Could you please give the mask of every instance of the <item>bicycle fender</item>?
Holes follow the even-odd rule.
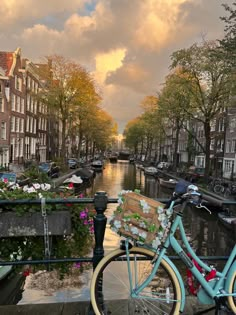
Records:
[[[186,300],[185,295],[186,297],[185,290],[185,289],[182,277],[179,272],[177,268],[171,260],[165,255],[163,255],[162,259],[166,261],[171,267],[175,273],[179,281],[180,286],[181,290],[181,295],[182,297],[180,309],[182,313],[183,312],[185,305]]]
[[[235,260],[230,269],[227,275],[226,281],[225,284],[225,290],[228,292],[231,280],[233,276],[236,271],[236,260]]]

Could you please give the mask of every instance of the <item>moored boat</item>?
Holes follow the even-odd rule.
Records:
[[[176,184],[178,181],[176,180],[171,178],[168,180],[161,178],[159,178],[159,182],[160,186],[166,188],[170,189],[174,189],[176,185]]]
[[[226,212],[220,212],[218,213],[218,217],[221,223],[226,227],[234,231],[236,236],[236,214],[232,215],[225,211]]]
[[[156,167],[151,166],[149,167],[145,167],[144,170],[144,174],[147,175],[152,176],[156,176],[158,173],[158,171]]]
[[[118,156],[116,154],[112,154],[109,158],[109,161],[112,163],[117,163],[118,159]]]
[[[92,162],[91,165],[92,169],[96,172],[102,171],[104,167],[103,162],[100,160],[96,160]]]

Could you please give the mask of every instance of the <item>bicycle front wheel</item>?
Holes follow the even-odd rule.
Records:
[[[112,252],[101,260],[94,272],[91,284],[91,302],[96,315],[106,315],[110,314],[114,315],[129,314],[131,315],[136,314],[142,315],[147,314],[152,315],[163,314],[171,314],[176,315],[180,313],[181,295],[180,285],[177,277],[170,265],[164,260],[162,260],[154,278],[140,294],[135,294],[135,289],[148,277],[152,270],[153,266],[151,262],[154,255],[152,251],[143,248],[133,247],[129,252],[129,263],[127,263],[127,259],[125,251],[119,249]]]
[[[214,190],[213,188],[214,193],[219,194],[224,192],[224,186],[219,184],[217,184],[214,186]]]
[[[229,288],[229,292],[230,294],[235,293],[236,293],[236,271],[235,271],[231,279],[230,285]],[[228,299],[228,303],[230,307],[233,312],[233,314],[236,314],[236,296],[232,297],[234,296],[229,296]]]

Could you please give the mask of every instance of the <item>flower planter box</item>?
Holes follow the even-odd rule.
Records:
[[[41,213],[28,213],[20,216],[13,212],[2,212],[0,215],[0,237],[8,237],[31,236],[44,236],[44,219]],[[71,215],[69,211],[53,211],[52,213],[47,215],[49,235],[67,235],[71,234],[72,229],[71,224]]]

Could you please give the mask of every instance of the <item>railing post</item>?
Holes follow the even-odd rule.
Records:
[[[94,220],[94,227],[95,245],[93,253],[93,270],[94,270],[99,262],[104,256],[104,249],[103,244],[105,232],[106,227],[107,219],[104,213],[107,207],[108,199],[106,192],[102,191],[100,191],[95,193],[94,201],[94,205],[96,212],[96,214],[93,220]],[[94,315],[94,312],[91,303],[90,304],[88,310],[88,315]],[[102,286],[102,278],[100,281],[100,285]]]
[[[103,244],[105,232],[106,227],[107,219],[104,213],[107,207],[108,199],[106,192],[102,191],[100,191],[95,193],[94,201],[94,205],[96,212],[96,214],[94,218],[94,229],[95,241],[95,245],[93,253],[93,268],[94,270],[101,259],[102,259],[104,255],[104,251]]]

